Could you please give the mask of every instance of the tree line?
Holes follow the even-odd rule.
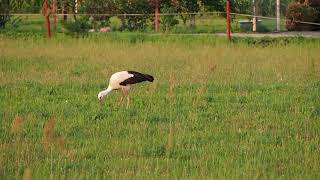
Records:
[[[74,14],[77,10],[77,13],[98,14],[153,14],[155,11],[155,0],[56,0],[58,13],[69,14]],[[187,15],[183,13],[191,13],[213,11],[225,12],[226,4],[226,0],[158,0],[159,4],[159,13],[182,13],[179,18],[185,24],[188,22],[190,26],[196,26],[196,16],[193,14]],[[37,13],[41,12],[43,0],[0,0],[0,13],[4,14],[15,13]],[[119,16],[123,28],[131,30],[136,29],[144,29],[147,23],[154,21],[154,16]],[[267,16],[275,16],[276,0],[255,0],[256,10],[258,15]],[[230,0],[231,12],[247,14],[252,14],[252,0]],[[282,16],[286,16],[286,11],[290,3],[306,3],[311,2],[318,5],[320,0],[281,0],[281,12]],[[108,24],[111,17],[109,16],[91,16],[91,20],[98,22],[101,24]],[[175,17],[162,17],[162,23],[168,27],[177,23]],[[0,28],[4,26],[5,22],[10,17],[2,15],[0,18]],[[67,20],[68,16],[66,14],[62,20]],[[51,5],[53,0],[48,0]],[[76,15],[71,17],[76,19]],[[224,16],[223,12],[221,15]]]

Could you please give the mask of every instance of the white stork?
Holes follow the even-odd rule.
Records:
[[[153,82],[154,79],[153,76],[146,74],[141,73],[133,71],[121,71],[113,74],[110,78],[108,88],[103,90],[98,94],[98,98],[100,106],[101,109],[103,98],[111,92],[111,91],[116,90],[121,90],[123,94],[123,95],[127,97],[127,108],[129,104],[128,90],[130,89],[130,85],[145,81]],[[122,101],[123,97],[122,97],[120,101]]]

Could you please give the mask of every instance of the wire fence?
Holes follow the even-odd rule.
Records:
[[[139,13],[122,14],[104,13],[69,13],[67,14],[61,13],[56,14],[59,23],[55,26],[57,32],[63,31],[66,28],[62,25],[63,17],[69,17],[69,22],[73,22],[77,19],[81,18],[86,19],[87,26],[86,27],[89,33],[91,29],[96,29],[100,32],[101,28],[108,27],[110,31],[125,31],[124,25],[130,26],[128,30],[148,32],[154,32],[154,19],[155,13],[145,13],[147,14]],[[160,32],[185,33],[222,33],[226,32],[226,12],[218,11],[214,11],[210,12],[202,12],[180,13],[161,13],[157,14],[160,19]],[[272,32],[276,31],[276,17],[272,17],[257,15],[230,12],[232,16],[231,21],[232,32],[252,32],[253,21],[252,20],[253,17],[258,18],[257,25],[257,32]],[[38,13],[13,13],[11,14],[0,14],[0,16],[9,15],[14,18],[7,25],[7,30],[20,31],[44,31],[45,21],[43,17],[45,15]],[[292,22],[316,26],[320,27],[320,23],[295,20],[291,20]],[[286,26],[286,21],[285,17],[281,17],[280,23],[281,31],[287,31]],[[90,19],[92,17],[103,17],[107,20],[101,23]],[[194,22],[188,17],[190,16],[194,16]],[[50,16],[52,20],[52,13]],[[134,22],[135,19],[138,23]],[[148,19],[144,17],[150,17]]]
[[[119,16],[117,17],[126,16],[153,16],[157,15],[154,13],[150,13],[144,14],[140,13],[124,14],[101,13],[97,14],[98,13],[67,13],[65,14],[61,13],[57,13],[56,16]],[[158,13],[158,16],[170,16],[189,15],[215,15],[213,14],[218,15],[226,14],[226,12],[216,11],[212,12],[201,12],[181,13]],[[265,19],[275,20],[278,18],[274,17],[248,14],[239,13],[235,13],[231,12],[230,14],[233,15],[245,17],[255,17]],[[43,14],[37,13],[13,13],[9,14],[0,14],[0,16],[8,15],[11,16],[40,16]],[[292,20],[292,21],[305,24],[319,25],[320,27],[320,23],[317,23],[305,21]],[[286,19],[282,17],[281,20],[286,20]]]

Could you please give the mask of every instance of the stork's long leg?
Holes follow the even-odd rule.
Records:
[[[124,95],[124,93],[121,97],[120,95],[119,103],[117,104],[121,105],[123,103]]]
[[[128,93],[129,88],[123,88],[122,91],[124,96],[122,97],[126,97],[127,101],[126,107],[128,108],[129,107],[130,99]]]
[[[128,94],[127,92],[127,109],[129,107],[130,99],[129,95]]]

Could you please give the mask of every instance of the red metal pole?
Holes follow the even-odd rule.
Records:
[[[158,7],[159,9],[158,4],[158,0],[155,0],[155,32],[158,32],[159,26],[159,17],[158,16],[159,11]]]
[[[43,5],[44,11],[42,12],[44,12],[46,20],[46,26],[48,39],[52,38],[51,37],[50,21],[49,18],[49,11],[48,0],[45,0],[44,3],[44,7]]]
[[[226,2],[226,6],[227,20],[227,35],[229,40],[231,40],[231,32],[230,17],[230,0],[227,0]]]
[[[56,26],[56,0],[53,0],[52,3],[52,8],[53,20],[53,24],[55,28]]]

